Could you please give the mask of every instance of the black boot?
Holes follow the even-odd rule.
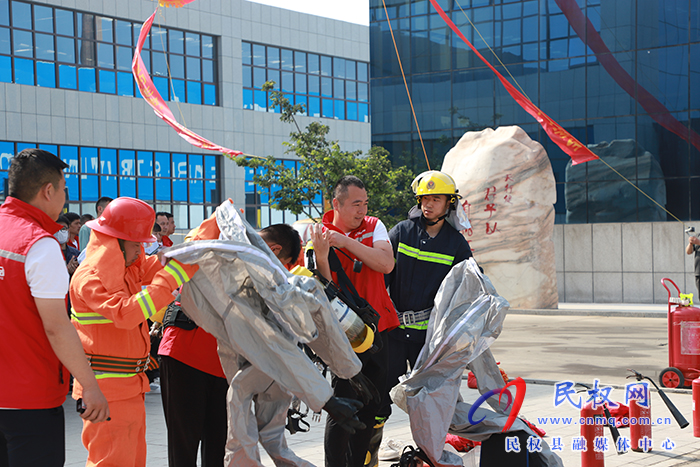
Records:
[[[373,428],[372,436],[369,443],[367,455],[365,461],[365,467],[378,467],[378,453],[383,437],[383,430],[386,419],[385,417],[375,417],[375,424]]]

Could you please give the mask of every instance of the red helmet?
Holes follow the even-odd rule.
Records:
[[[104,210],[98,219],[87,222],[86,225],[90,228],[101,233],[123,240],[137,242],[154,242],[158,240],[152,235],[152,231],[155,220],[155,213],[152,207],[143,201],[137,199],[126,197],[121,197],[112,201]]]

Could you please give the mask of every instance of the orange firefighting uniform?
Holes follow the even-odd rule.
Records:
[[[173,261],[163,267],[156,256],[146,257],[142,249],[138,260],[127,268],[117,239],[93,230],[86,257],[72,278],[70,289],[72,308],[72,321],[77,330],[87,356],[92,360],[93,370],[103,393],[109,402],[111,420],[97,424],[83,420],[82,440],[89,453],[86,466],[115,467],[140,467],[146,465],[145,418],[144,394],[149,391],[149,384],[144,372],[150,349],[149,327],[145,321],[174,300],[172,292],[191,278],[198,268]],[[82,386],[75,380],[72,397],[76,400],[82,396]],[[128,361],[130,366],[127,370],[123,366],[114,372],[106,371],[110,365],[120,367],[119,361]],[[102,362],[99,371],[96,362]]]

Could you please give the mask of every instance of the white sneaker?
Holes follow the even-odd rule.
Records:
[[[378,452],[378,460],[383,461],[390,461],[399,460],[403,450],[405,443],[401,441],[392,439],[386,439],[381,445]]]
[[[150,393],[153,394],[160,394],[161,392],[160,382],[160,378],[155,378],[153,382],[151,383],[150,384]]]

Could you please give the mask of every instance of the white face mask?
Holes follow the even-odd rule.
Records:
[[[67,229],[63,229],[58,232],[54,234],[54,236],[61,245],[67,243],[69,237],[69,233]]]

